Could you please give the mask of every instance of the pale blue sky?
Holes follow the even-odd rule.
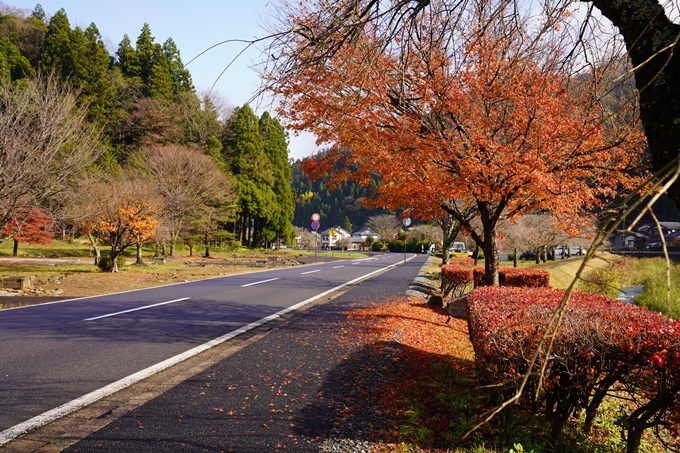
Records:
[[[126,33],[134,43],[145,22],[149,24],[156,42],[162,43],[170,37],[175,41],[181,53],[182,62],[186,63],[213,44],[230,39],[250,39],[264,34],[259,25],[261,16],[266,16],[277,3],[271,0],[216,0],[210,1],[162,0],[3,0],[5,5],[32,11],[38,2],[49,17],[64,7],[72,27],[79,26],[85,28],[94,21],[112,54]],[[257,74],[248,67],[259,61],[259,53],[255,48],[240,57],[224,74],[217,83],[214,90],[222,94],[235,106],[244,104],[252,97],[259,83]],[[195,87],[201,92],[209,90],[226,66],[243,48],[243,44],[226,44],[212,50],[188,65]],[[311,155],[316,148],[313,137],[307,134],[300,137],[291,136],[290,157],[297,159]],[[262,104],[257,108],[258,114],[273,107]]]

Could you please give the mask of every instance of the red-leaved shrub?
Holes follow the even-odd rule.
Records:
[[[446,298],[450,295],[457,297],[462,295],[465,291],[468,285],[473,282],[473,271],[472,267],[466,267],[454,264],[443,265],[441,269],[441,289],[442,297]]]
[[[542,382],[544,391],[539,402],[552,422],[553,442],[558,442],[564,424],[578,407],[586,410],[586,430],[590,427],[599,405],[608,392],[615,386],[625,389],[631,401],[626,419],[628,452],[636,452],[643,431],[650,427],[664,427],[669,436],[678,436],[677,427],[680,420],[680,323],[640,307],[596,295],[576,292],[572,296],[560,328],[557,333]],[[476,289],[468,295],[468,320],[478,368],[485,383],[511,382],[528,371],[529,361],[535,352],[546,325],[564,295],[563,291],[544,288],[521,288],[486,287]],[[546,356],[541,355],[525,394],[529,398],[539,383],[537,375]]]
[[[456,265],[470,268],[474,267],[474,259],[470,258],[456,258],[449,260],[448,266],[449,265]]]
[[[500,275],[503,280],[502,286],[521,287],[550,287],[550,274],[544,270],[529,268],[518,268],[506,267],[499,270]]]
[[[526,287],[550,287],[550,275],[547,271],[533,268],[523,268],[499,267],[499,286]],[[474,269],[474,287],[484,286],[485,269],[479,267]]]

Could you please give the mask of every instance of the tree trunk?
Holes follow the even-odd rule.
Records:
[[[245,227],[246,225],[246,241],[245,246],[247,247],[251,247],[252,230],[251,225],[251,220],[252,220],[250,216],[247,217]]]
[[[633,66],[636,84],[640,99],[640,117],[643,123],[652,158],[652,166],[656,172],[678,157],[678,143],[680,143],[680,110],[680,44],[676,40],[680,32],[680,26],[670,21],[657,0],[589,0],[616,26],[623,37]],[[680,180],[669,191],[669,195],[680,207]]]
[[[144,265],[144,263],[142,253],[142,244],[141,242],[136,244],[136,249],[137,247],[136,254],[136,264],[139,265]]]
[[[91,233],[88,233],[87,235],[94,252],[95,256],[95,260],[94,264],[97,265],[100,263],[101,259],[101,254],[100,250],[97,245],[96,241],[94,237]]]
[[[13,247],[13,251],[12,256],[17,257],[18,255],[18,244],[19,244],[17,240],[15,238],[14,240]]]
[[[210,257],[210,253],[209,249],[210,247],[209,238],[209,234],[207,230],[205,233],[205,241],[204,239],[205,247],[205,252],[204,257]]]
[[[113,273],[117,273],[119,270],[117,261],[118,255],[115,248],[113,247],[112,246],[111,255],[112,264],[111,271]]]
[[[629,429],[627,433],[627,440],[626,453],[638,453],[641,441],[641,437],[644,431],[640,431]]]
[[[513,265],[515,269],[516,268],[518,267],[518,250],[516,246],[514,249]]]
[[[246,245],[245,226],[245,215],[246,214],[242,213],[238,220],[238,240],[242,243],[240,244],[244,246]]]
[[[460,223],[456,220],[449,214],[446,220],[442,225],[442,229],[443,237],[442,244],[444,252],[442,255],[442,265],[449,264],[449,255],[447,252],[451,247],[455,239],[458,235],[461,228]]]
[[[255,220],[254,218],[253,229],[253,234],[252,247],[255,248],[259,247],[260,243],[260,237],[259,239],[260,233],[260,226],[261,220],[260,218],[256,218]]]
[[[485,228],[484,235],[484,248],[483,246],[485,265],[485,284],[489,286],[499,286],[499,281],[498,263],[499,255],[495,231],[495,228],[488,232]]]

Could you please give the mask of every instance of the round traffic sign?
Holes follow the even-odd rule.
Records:
[[[320,225],[319,222],[315,221],[313,221],[311,225],[311,227],[314,231],[315,230],[319,229]]]
[[[320,219],[320,215],[317,213],[313,213],[315,214],[312,214],[311,218],[314,222],[318,222]]]
[[[408,227],[411,223],[411,219],[407,217],[408,218],[403,219],[402,222],[404,226]]]

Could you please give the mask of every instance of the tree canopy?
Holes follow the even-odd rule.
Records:
[[[270,245],[277,239],[288,241],[294,236],[291,224],[294,208],[286,133],[278,120],[267,113],[259,119],[248,105],[230,115],[218,97],[196,94],[190,73],[184,66],[178,46],[170,36],[157,43],[149,23],[144,23],[136,38],[124,35],[113,56],[109,52],[95,23],[84,28],[72,26],[64,8],[49,15],[38,5],[32,13],[0,6],[0,89],[5,115],[2,177],[4,181],[0,217],[0,227],[4,227],[21,205],[59,211],[61,224],[79,225],[90,213],[86,208],[79,214],[67,205],[82,206],[83,187],[74,183],[74,175],[106,181],[111,189],[122,180],[133,179],[142,174],[152,179],[168,204],[155,206],[161,224],[155,239],[172,243],[199,224],[207,242],[214,235],[242,234],[244,244],[254,246]],[[168,189],[179,180],[186,181],[182,201],[177,201],[178,194]],[[233,217],[240,202],[244,216],[240,226]],[[183,163],[184,168],[168,168],[168,159]],[[233,189],[234,173],[240,180],[238,195]],[[190,181],[184,177],[187,170],[197,171]],[[11,121],[13,111],[18,121]]]
[[[564,65],[558,30],[559,21],[551,17],[533,25],[528,18],[506,19],[514,14],[510,4],[504,14],[471,6],[467,16],[460,16],[456,28],[450,28],[449,10],[441,5],[432,6],[426,15],[413,18],[409,27],[395,31],[391,45],[385,49],[382,37],[386,31],[378,25],[367,25],[359,36],[337,48],[325,59],[315,59],[305,38],[292,39],[291,46],[281,57],[288,63],[264,74],[281,97],[281,114],[287,117],[295,128],[313,131],[321,141],[336,144],[324,159],[311,161],[307,169],[319,176],[331,171],[334,179],[356,178],[361,184],[369,184],[376,172],[381,180],[374,203],[422,218],[439,218],[442,208],[453,216],[469,233],[485,253],[488,284],[498,284],[496,230],[499,221],[526,212],[548,210],[572,220],[614,194],[618,186],[630,187],[636,179],[629,172],[640,167],[644,139],[622,115],[613,118],[598,100],[603,86],[602,75],[588,72],[574,78]],[[291,19],[319,33],[325,26],[314,21],[317,10],[311,7]],[[474,206],[482,228],[475,231],[466,207]],[[296,68],[292,79],[287,68]],[[359,170],[351,174],[350,166]]]

